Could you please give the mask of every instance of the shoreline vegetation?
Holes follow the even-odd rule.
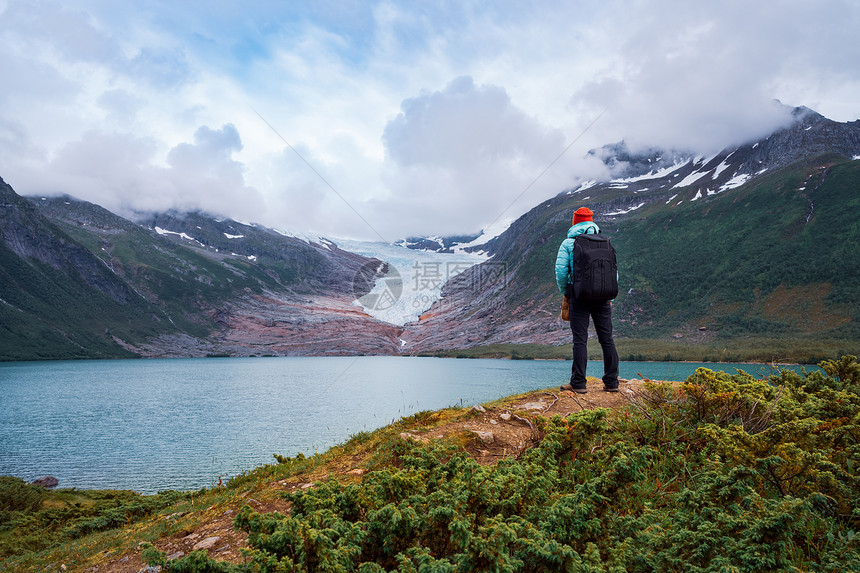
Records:
[[[860,368],[854,355],[819,363],[820,370],[798,373],[786,369],[765,378],[700,369],[683,383],[632,380],[620,394],[601,393],[598,380],[590,380],[590,394],[577,396],[551,389],[510,397],[477,407],[420,412],[372,432],[362,432],[321,454],[274,457],[276,462],[244,473],[214,487],[188,492],[167,491],[145,496],[130,491],[46,490],[11,477],[0,477],[0,571],[87,571],[113,573],[149,569],[190,573],[272,571],[718,571],[843,571],[860,569]],[[495,442],[483,429],[497,431]]]
[[[713,341],[702,340],[693,342],[673,340],[615,338],[616,346],[621,361],[650,362],[750,363],[776,365],[814,365],[824,360],[833,360],[846,355],[860,355],[860,342],[840,339],[828,340],[802,340],[778,338],[750,338]],[[519,344],[505,343],[477,346],[464,349],[455,349],[413,354],[404,353],[403,356],[414,356],[452,358],[485,358],[521,360],[571,360],[571,345],[567,343],[562,345],[523,343]],[[588,339],[588,360],[602,360],[601,351],[596,339]],[[205,358],[230,358],[232,354],[208,354]],[[42,360],[91,359],[70,356],[50,358]],[[0,356],[0,362],[15,362],[6,357]],[[271,357],[275,356],[251,354],[250,357],[264,356]]]
[[[804,341],[789,339],[741,339],[721,341],[681,342],[673,340],[615,338],[616,348],[622,361],[745,363],[814,365],[824,360],[834,360],[844,355],[860,355],[860,343],[849,340],[826,340]],[[571,345],[511,344],[494,344],[465,349],[438,351],[428,355],[442,357],[471,358],[552,359],[571,360]],[[589,339],[588,348],[589,360],[602,360],[602,355],[597,340]]]

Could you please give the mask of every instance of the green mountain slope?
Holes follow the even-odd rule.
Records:
[[[490,263],[504,269],[504,279],[476,288],[486,270],[478,267],[456,279],[445,290],[446,308],[429,312],[428,319],[411,333],[428,350],[517,343],[570,344],[568,325],[557,318],[561,299],[555,284],[554,265],[558,247],[566,235],[574,209],[590,206],[601,229],[610,236],[619,256],[620,292],[613,306],[617,340],[651,340],[654,347],[702,345],[763,346],[760,359],[773,358],[767,346],[777,340],[793,346],[792,359],[818,358],[823,345],[832,347],[832,356],[857,350],[860,345],[860,227],[855,216],[860,199],[860,163],[833,154],[802,160],[767,173],[737,188],[707,195],[698,187],[675,188],[676,179],[636,194],[618,184],[605,184],[551,198],[520,218],[492,244],[495,254]]]
[[[824,335],[835,338],[860,339],[860,233],[855,210],[860,204],[860,163],[853,161],[831,165],[824,159],[783,170],[724,196],[671,206],[655,204],[650,210],[608,226],[619,252],[624,293],[619,300],[622,333],[633,336],[664,336],[676,329],[705,326],[727,336],[764,335]]]
[[[30,203],[17,195],[0,179],[0,197],[2,204],[0,211],[0,359],[9,360],[52,358],[97,358],[134,356],[116,342],[115,338],[134,339],[156,334],[163,329],[157,310],[133,291],[86,248],[38,213]]]
[[[139,225],[93,204],[68,197],[25,200],[2,182],[0,221],[0,360],[130,357],[140,355],[184,355],[232,351],[218,346],[218,336],[237,325],[230,311],[244,304],[259,307],[260,316],[253,320],[272,322],[273,309],[301,298],[306,304],[311,296],[346,298],[352,294],[352,277],[369,259],[339,250],[334,244],[315,244],[266,229],[212,218],[203,214],[163,214]],[[288,313],[300,325],[309,305]],[[253,346],[256,332],[248,331],[245,345]],[[141,350],[155,340],[160,341],[156,349]]]
[[[794,122],[763,139],[705,157],[651,149],[645,154],[631,153],[622,141],[593,151],[612,174],[613,181],[584,183],[536,206],[489,243],[475,247],[493,254],[492,259],[461,274],[447,284],[441,300],[415,323],[401,327],[377,321],[355,307],[356,279],[362,268],[379,269],[378,262],[344,251],[326,239],[299,239],[262,227],[195,213],[162,213],[134,223],[92,204],[66,197],[26,201],[0,179],[0,359],[143,356],[432,353],[502,345],[542,344],[541,356],[564,356],[555,347],[571,342],[568,326],[558,318],[560,298],[554,279],[554,260],[577,207],[589,206],[618,251],[621,289],[613,310],[616,334],[624,358],[749,360],[782,359],[810,361],[860,352],[860,228],[855,220],[860,194],[860,135],[860,121],[836,123],[806,108],[793,108]],[[406,247],[450,249],[454,243],[428,239],[402,242]]]

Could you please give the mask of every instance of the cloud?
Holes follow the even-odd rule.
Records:
[[[118,42],[96,26],[91,16],[87,12],[67,10],[64,5],[57,2],[26,2],[13,0],[9,2],[0,19],[0,33],[15,42],[15,49],[32,54],[38,57],[51,57],[68,63],[87,62],[115,62],[121,59],[122,51]]]
[[[184,50],[173,48],[155,48],[145,47],[135,57],[130,60],[128,67],[128,73],[138,78],[144,78],[153,86],[160,89],[164,89],[177,87],[191,80],[192,73]]]
[[[244,164],[233,160],[232,155],[243,147],[235,126],[227,124],[216,130],[203,125],[194,133],[194,143],[180,143],[167,153],[167,168],[155,164],[158,146],[154,139],[125,134],[94,131],[85,133],[81,139],[67,144],[57,152],[45,170],[27,171],[17,174],[27,179],[37,194],[50,195],[66,193],[98,204],[117,213],[132,216],[137,213],[156,212],[174,209],[182,211],[202,210],[217,215],[225,215],[252,220],[265,211],[265,204],[257,190],[244,184]]]
[[[462,169],[481,163],[491,163],[535,156],[545,158],[558,151],[563,139],[560,133],[547,131],[513,105],[505,90],[497,86],[476,86],[471,77],[463,76],[453,80],[441,91],[427,92],[417,97],[405,100],[401,105],[402,112],[386,125],[382,138],[391,159],[400,167],[420,166]]]
[[[606,175],[601,166],[584,158],[589,148],[625,139],[631,148],[658,145],[704,152],[765,134],[787,118],[773,98],[790,105],[806,105],[840,122],[860,118],[860,44],[853,38],[860,25],[860,8],[853,0],[758,2],[722,0],[705,4],[666,0],[585,0],[575,3],[551,0],[526,7],[516,1],[487,4],[443,0],[435,3],[341,0],[301,4],[265,1],[249,6],[215,0],[203,11],[187,0],[149,2],[78,0],[73,6],[49,0],[0,1],[0,76],[7,80],[0,92],[0,174],[21,193],[69,192],[112,208],[198,207],[263,224],[331,235],[395,239],[407,234],[478,231],[498,218],[511,218],[584,178]],[[253,112],[258,109],[312,167],[305,163]]]
[[[256,217],[258,222],[284,230],[296,232],[309,232],[329,237],[364,238],[375,240],[395,238],[387,236],[388,227],[369,203],[370,199],[381,192],[381,184],[376,167],[376,160],[361,140],[351,133],[340,132],[317,144],[330,152],[325,155],[317,154],[307,143],[299,143],[268,156],[261,168],[270,179],[260,182],[273,190],[266,196],[267,206],[265,216]]]
[[[383,201],[377,201],[374,207],[402,224],[390,226],[398,232],[443,233],[476,232],[500,218],[518,215],[524,208],[561,191],[574,180],[569,157],[530,186],[565,149],[565,136],[560,130],[546,127],[514,105],[506,91],[498,86],[476,85],[470,76],[453,79],[444,89],[404,100],[401,112],[388,123],[383,133],[388,161],[385,181],[392,194]],[[517,203],[507,212],[512,202]]]
[[[807,2],[789,2],[778,5],[729,1],[710,5],[664,2],[650,10],[635,10],[638,23],[623,38],[612,62],[575,92],[571,102],[574,107],[605,108],[611,129],[634,147],[658,146],[710,151],[762,137],[790,120],[789,110],[773,103],[780,96],[788,105],[805,105],[806,101],[791,101],[797,86],[821,84],[809,74],[812,69],[827,76],[844,74],[847,68],[846,51],[860,58],[857,42],[850,41],[844,32],[852,27],[833,23],[847,11],[855,22],[858,10],[847,10],[843,2],[825,6]]]

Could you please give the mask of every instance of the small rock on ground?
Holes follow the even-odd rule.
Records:
[[[195,544],[193,547],[194,550],[198,550],[209,549],[213,547],[221,538],[217,536],[213,536],[215,537],[210,537],[203,540]]]
[[[492,432],[488,431],[481,431],[479,430],[474,432],[480,440],[484,443],[489,444],[494,441],[494,436]]]

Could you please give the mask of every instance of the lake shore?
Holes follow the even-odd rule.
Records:
[[[740,566],[748,552],[736,543],[757,543],[756,554],[775,555],[799,571],[821,562],[860,564],[860,549],[855,540],[823,547],[814,541],[855,528],[850,510],[857,495],[851,463],[823,432],[791,432],[800,420],[842,435],[857,416],[860,372],[852,356],[822,365],[823,373],[783,373],[779,389],[766,380],[702,369],[686,384],[625,380],[619,393],[603,393],[600,379],[590,378],[586,395],[546,387],[467,407],[420,411],[373,430],[360,432],[318,454],[285,456],[203,489],[141,496],[133,492],[62,490],[44,493],[34,499],[56,529],[45,529],[36,517],[19,523],[37,528],[39,542],[13,529],[0,530],[0,563],[18,572],[59,570],[71,572],[136,573],[149,566],[206,564],[207,570],[238,572],[250,554],[262,557],[277,549],[263,542],[281,526],[299,536],[285,537],[300,545],[341,529],[313,527],[303,519],[344,519],[368,533],[385,526],[390,503],[398,515],[425,519],[435,513],[424,504],[474,499],[489,512],[473,529],[483,540],[498,512],[509,511],[504,523],[515,524],[525,516],[534,516],[522,541],[532,548],[536,536],[548,536],[546,547],[579,558],[590,554],[630,566],[644,555],[659,562],[666,554],[681,562],[705,566],[715,557]],[[793,457],[799,449],[828,459],[829,480],[808,479],[795,485],[768,481],[773,474],[756,470],[780,462],[772,454],[751,449],[763,432]],[[568,535],[549,516],[570,515],[568,501],[589,499],[596,494],[594,509],[605,532],[591,541]],[[690,498],[709,504],[706,514],[715,516],[711,528],[725,540],[701,563],[695,547],[671,542],[675,535],[689,536],[688,520],[702,517],[699,504],[690,511]],[[786,540],[779,544],[747,534],[789,507],[805,513],[774,531]],[[402,538],[409,547],[414,539],[423,547],[437,537],[424,528],[438,526],[450,536],[449,520],[431,521]],[[825,492],[840,511],[821,513],[819,505],[802,503],[801,494],[819,496]],[[745,448],[741,457],[720,460],[719,451],[728,446]],[[386,553],[371,544],[361,559],[384,560]],[[506,537],[504,555],[519,550],[518,534]],[[713,488],[751,502],[726,504]],[[450,545],[435,556],[453,558],[464,548]],[[268,523],[265,536],[257,537],[256,519]],[[671,535],[664,543],[654,543],[648,535]],[[351,509],[354,503],[369,504],[359,515]],[[16,484],[0,483],[0,495]],[[551,488],[544,492],[528,493],[538,486]],[[636,543],[635,552],[617,550]],[[834,478],[846,487],[829,487]],[[679,513],[691,513],[676,523]],[[659,495],[657,507],[648,502]],[[52,511],[64,514],[58,522]]]

